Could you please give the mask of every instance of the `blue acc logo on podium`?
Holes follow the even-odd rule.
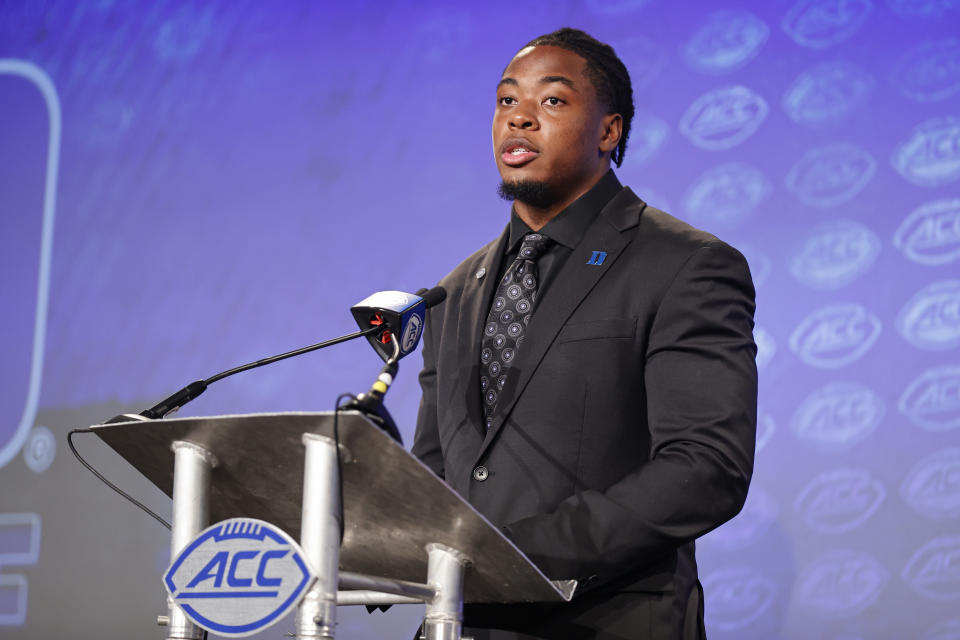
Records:
[[[164,583],[172,599],[195,624],[223,636],[236,637],[252,635],[280,620],[301,600],[316,578],[305,558],[303,551],[289,535],[267,522],[249,518],[235,518],[220,522],[199,534],[175,559],[164,576]]]

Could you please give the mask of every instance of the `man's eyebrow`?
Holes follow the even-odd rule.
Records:
[[[545,76],[539,79],[540,84],[560,83],[565,85],[576,91],[576,87],[572,80],[564,76]],[[508,85],[517,86],[518,82],[514,78],[508,77],[503,77],[497,86],[498,90],[502,85]]]
[[[540,84],[560,83],[565,85],[572,89],[576,89],[575,85],[571,80],[566,77],[562,76],[545,76],[540,79]]]

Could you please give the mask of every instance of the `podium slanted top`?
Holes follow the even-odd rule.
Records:
[[[359,413],[346,410],[337,417],[342,466],[345,528],[339,570],[421,583],[427,572],[426,544],[439,543],[464,553],[472,562],[465,575],[464,603],[559,602],[569,599],[574,583],[555,585],[495,527],[418,460]],[[191,442],[208,450],[218,461],[211,474],[210,523],[236,517],[254,517],[275,524],[298,540],[300,532],[304,454],[301,434],[312,433],[333,437],[334,414],[296,412],[121,422],[94,426],[91,430],[161,490],[172,498],[174,455],[170,445],[175,441]]]

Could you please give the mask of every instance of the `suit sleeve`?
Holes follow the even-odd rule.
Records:
[[[418,414],[415,434],[411,452],[440,477],[444,478],[444,466],[438,428],[436,370],[436,350],[434,341],[441,333],[438,327],[434,327],[434,322],[440,321],[440,314],[434,310],[429,310],[423,338],[423,353],[424,366],[419,376],[419,381],[422,393]]]
[[[666,290],[650,330],[644,366],[645,393],[651,441],[650,458],[604,491],[585,490],[565,499],[553,513],[527,518],[509,525],[505,531],[551,578],[583,578],[594,575],[596,585],[630,569],[646,566],[736,515],[743,506],[752,472],[756,427],[757,377],[753,336],[754,290],[746,262],[737,251],[717,240],[694,251]]]

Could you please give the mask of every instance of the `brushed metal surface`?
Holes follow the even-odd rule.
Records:
[[[458,550],[470,559],[464,583],[464,603],[565,601],[571,597],[573,582],[551,583],[503,534],[418,460],[357,412],[340,412],[338,423],[344,484],[345,534],[340,557],[340,570],[422,583],[427,577],[427,543],[438,543]],[[95,425],[92,431],[166,494],[172,495],[174,454],[169,445],[176,440],[191,442],[211,451],[219,463],[211,472],[210,522],[243,516],[263,519],[278,526],[299,541],[304,457],[303,432],[333,436],[333,413],[284,413],[185,418]]]

